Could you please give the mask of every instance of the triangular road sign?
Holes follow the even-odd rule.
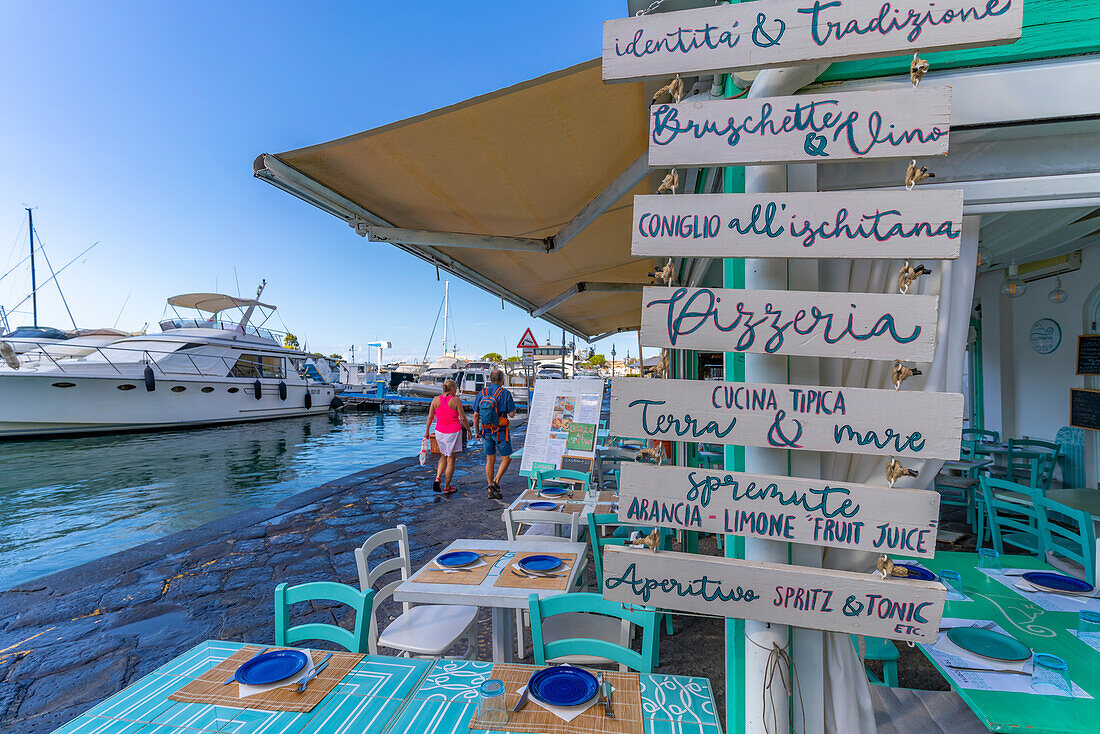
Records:
[[[517,345],[516,349],[530,349],[537,348],[538,344],[529,327],[528,328]]]

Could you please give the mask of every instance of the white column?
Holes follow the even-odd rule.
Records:
[[[789,649],[789,629],[785,626],[745,620],[745,633],[748,638],[745,655],[745,734],[761,734],[790,731],[790,694],[784,676],[776,675],[771,678],[771,694],[766,701],[762,693],[767,683],[768,662],[774,646]],[[813,81],[828,67],[828,63],[783,69],[762,71],[754,82],[748,96],[754,98],[789,95]],[[747,259],[745,263],[745,289],[787,289],[787,260]],[[788,383],[786,357],[745,354],[745,381],[751,383]],[[746,167],[745,193],[783,192],[787,190],[786,165]],[[789,475],[787,450],[745,447],[745,467],[747,472],[778,475]],[[745,538],[745,555],[748,560],[788,563],[789,545],[781,542]],[[819,671],[799,671],[800,686],[821,689]]]

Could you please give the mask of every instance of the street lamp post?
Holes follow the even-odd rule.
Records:
[[[615,375],[615,362],[616,352],[614,344],[611,350],[612,362],[611,366],[612,370],[612,379]]]

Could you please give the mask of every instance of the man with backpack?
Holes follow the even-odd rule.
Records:
[[[488,485],[488,496],[492,499],[502,499],[500,483],[510,463],[513,450],[510,440],[509,427],[509,418],[515,416],[516,408],[512,394],[503,386],[504,374],[500,369],[491,371],[489,383],[477,397],[474,406],[474,430],[482,440],[486,458],[485,474]],[[503,458],[499,468],[494,467],[497,453]]]

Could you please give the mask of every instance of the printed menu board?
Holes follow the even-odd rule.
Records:
[[[599,424],[603,395],[604,381],[597,379],[579,379],[573,380],[544,379],[536,381],[533,398],[529,411],[520,473],[528,476],[540,470],[557,469],[590,470],[594,456],[596,429]]]

